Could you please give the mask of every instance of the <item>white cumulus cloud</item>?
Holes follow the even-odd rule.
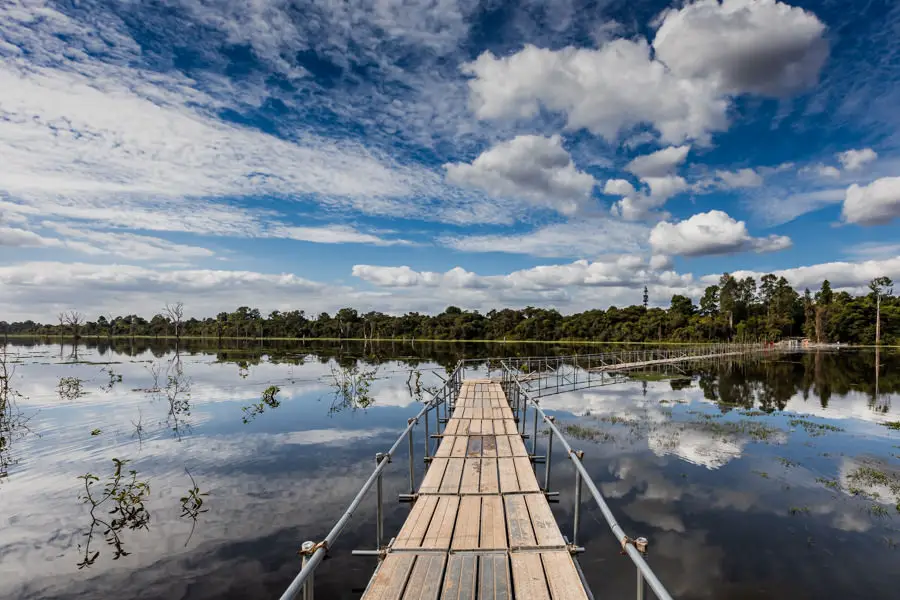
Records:
[[[663,177],[672,173],[685,161],[691,149],[691,145],[671,146],[647,155],[639,156],[626,165],[625,170],[641,178],[658,177]]]
[[[529,118],[537,115],[540,107],[566,114],[568,129],[585,129],[614,141],[622,131],[642,123],[651,123],[660,133],[663,141],[677,143],[694,138],[706,138],[709,132],[727,128],[727,103],[707,81],[677,78],[661,63],[652,58],[650,45],[644,40],[617,39],[594,49],[568,47],[556,51],[529,45],[511,56],[499,57],[488,51],[463,67],[463,72],[474,77],[469,83],[472,108],[479,119]]]
[[[521,135],[511,140],[500,143],[482,153],[471,164],[455,163],[445,165],[448,181],[457,185],[479,189],[493,196],[519,198],[543,206],[550,207],[564,214],[573,214],[586,203],[596,182],[592,176],[577,169],[567,151],[563,148],[561,136],[546,137],[531,135]]]
[[[773,235],[763,238],[755,238],[750,235],[744,222],[735,220],[725,212],[715,210],[704,213],[695,214],[688,219],[676,223],[662,222],[655,226],[650,235],[650,245],[656,253],[685,256],[699,256],[736,253],[745,251],[770,252],[784,249],[792,246],[789,237]]]
[[[842,211],[842,217],[846,222],[864,225],[879,225],[888,223],[900,215],[900,177],[881,178],[868,185],[862,186],[855,184],[847,188]]]
[[[679,9],[671,9],[663,14],[653,44],[656,56],[681,78],[710,80],[723,93],[735,94],[750,93],[779,96],[815,85],[829,52],[828,44],[824,37],[826,27],[814,14],[806,10],[773,0],[698,0]]]
[[[857,150],[849,150],[836,155],[843,168],[849,171],[856,171],[861,169],[878,158],[878,154],[871,148]]]

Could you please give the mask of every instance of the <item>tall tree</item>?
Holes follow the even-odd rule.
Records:
[[[893,281],[888,277],[884,276],[873,279],[870,283],[869,287],[875,297],[876,303],[876,335],[875,344],[880,345],[881,321],[881,303],[883,298],[893,295]]]
[[[734,326],[734,312],[737,305],[739,292],[737,280],[728,273],[724,273],[720,279],[719,286],[719,301],[720,313],[728,315],[729,330],[733,330]]]
[[[707,317],[713,317],[719,314],[719,287],[714,285],[706,288],[700,302],[700,315]]]

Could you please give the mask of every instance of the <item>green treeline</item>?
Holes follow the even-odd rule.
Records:
[[[648,308],[646,288],[643,305],[590,310],[566,316],[554,309],[533,308],[492,310],[484,314],[451,306],[441,314],[429,315],[412,312],[397,317],[374,311],[363,314],[349,307],[332,314],[311,315],[302,310],[274,311],[265,317],[256,308],[242,307],[200,320],[195,318],[182,319],[183,307],[179,302],[149,319],[136,315],[115,316],[106,315],[90,321],[75,310],[60,314],[56,324],[42,324],[29,321],[0,324],[5,334],[80,337],[125,337],[282,338],[488,340],[586,340],[599,342],[708,341],[775,341],[787,337],[807,337],[819,343],[836,342],[858,344],[874,344],[878,333],[883,344],[900,344],[900,301],[892,296],[891,281],[885,277],[873,280],[869,294],[855,297],[845,292],[833,292],[827,279],[815,294],[807,290],[799,295],[782,276],[764,275],[758,283],[751,276],[740,280],[726,273],[717,285],[707,287],[697,307],[688,296],[673,295],[668,308]],[[880,312],[880,332],[876,323]]]

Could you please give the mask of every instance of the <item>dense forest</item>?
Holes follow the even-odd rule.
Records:
[[[245,307],[202,319],[184,318],[185,308],[181,302],[169,304],[149,319],[136,315],[102,315],[91,321],[76,309],[59,314],[55,324],[0,321],[0,330],[6,335],[85,337],[132,337],[275,338],[491,340],[580,340],[606,342],[697,341],[775,341],[789,337],[806,337],[820,343],[837,342],[855,344],[900,343],[900,301],[893,296],[892,281],[884,276],[871,281],[869,294],[855,297],[846,292],[834,292],[826,279],[818,291],[799,293],[783,278],[765,274],[758,283],[753,277],[739,279],[725,273],[717,285],[707,287],[698,305],[686,296],[673,295],[667,308],[650,307],[646,287],[642,304],[621,308],[596,309],[566,316],[554,309],[536,308],[490,310],[485,314],[449,306],[442,314],[428,315],[412,312],[397,317],[374,311],[363,314],[346,307],[333,314],[307,315],[304,310],[274,311],[265,317],[258,309]]]

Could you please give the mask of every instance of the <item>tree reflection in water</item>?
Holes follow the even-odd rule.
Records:
[[[143,503],[150,495],[149,481],[139,481],[137,471],[133,469],[123,474],[123,467],[130,461],[113,458],[114,471],[108,478],[102,492],[95,497],[94,485],[101,479],[90,472],[78,478],[84,481],[84,492],[78,497],[83,503],[91,505],[90,511],[91,523],[88,531],[84,536],[88,539],[83,546],[79,544],[79,550],[84,550],[83,560],[76,565],[81,569],[93,565],[100,555],[100,551],[91,551],[91,542],[96,531],[101,531],[106,543],[114,548],[114,561],[129,554],[125,549],[122,535],[125,530],[149,529],[150,515]],[[110,508],[103,517],[97,515],[97,509],[102,507],[105,509]]]
[[[377,374],[377,367],[369,368],[365,367],[361,368],[359,363],[355,362],[350,366],[331,365],[331,375],[332,399],[328,414],[334,414],[349,409],[353,411],[367,408],[373,404],[375,400],[370,394],[370,387]]]
[[[9,473],[9,468],[17,463],[18,459],[12,455],[12,444],[29,433],[28,424],[30,417],[25,416],[18,406],[18,400],[23,397],[13,386],[12,382],[15,372],[15,357],[10,355],[5,346],[0,351],[0,482],[7,478]]]

